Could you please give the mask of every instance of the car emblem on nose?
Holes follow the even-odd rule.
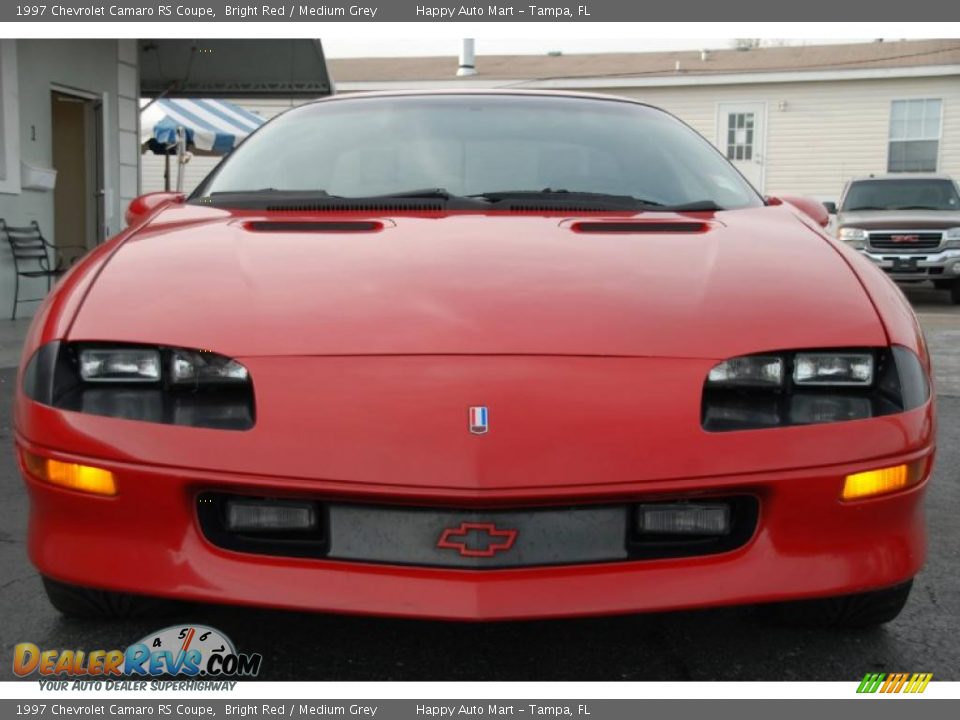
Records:
[[[474,434],[484,434],[488,432],[488,410],[486,406],[475,406],[469,408],[469,414],[468,427],[470,432]]]
[[[511,550],[518,536],[518,530],[497,528],[494,523],[486,522],[461,522],[457,528],[446,528],[442,533],[437,544],[437,548],[455,550],[463,557],[493,557],[496,553]]]
[[[918,242],[920,239],[918,235],[892,235],[891,240],[896,243],[909,243]]]

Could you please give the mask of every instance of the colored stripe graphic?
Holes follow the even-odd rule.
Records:
[[[856,692],[869,694],[874,693],[888,694],[907,693],[915,694],[923,693],[932,678],[932,673],[866,673]]]

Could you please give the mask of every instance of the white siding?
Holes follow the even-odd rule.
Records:
[[[122,127],[136,128],[137,119],[129,116],[130,104],[122,108],[119,101],[124,97],[134,98],[138,93],[135,41],[94,39],[22,39],[4,42],[5,51],[15,50],[17,94],[13,108],[17,115],[19,133],[14,140],[21,161],[50,169],[53,162],[51,89],[65,88],[102,99],[105,225],[107,234],[117,233],[122,227],[125,202],[137,193],[136,136],[133,131],[122,132]],[[0,192],[0,217],[12,225],[26,225],[35,219],[49,241],[56,242],[56,229],[54,225],[54,192],[18,188],[12,192]],[[0,253],[0,317],[9,312],[13,297],[14,271],[9,249],[4,247]],[[21,282],[21,297],[39,297],[46,291],[45,281]],[[26,303],[19,306],[18,317],[28,317],[38,308],[38,303]]]
[[[717,141],[717,104],[724,102],[765,102],[767,107],[766,168],[766,193],[811,195],[824,199],[837,198],[845,182],[853,176],[887,172],[887,146],[891,100],[906,98],[942,98],[943,110],[938,171],[960,177],[960,77],[890,79],[738,85],[608,89],[604,92],[640,99],[674,113],[713,142]]]
[[[141,167],[141,181],[142,193],[162,191],[164,187],[164,156],[147,153],[142,156]],[[288,109],[310,101],[301,99],[253,99],[249,100],[230,100],[268,120]],[[185,165],[184,191],[191,192],[217,164],[222,158],[207,156],[195,156]],[[171,176],[171,188],[175,187],[177,169],[175,159],[171,158],[170,168]]]
[[[875,79],[731,85],[717,85],[638,88],[603,88],[600,92],[643,100],[674,113],[714,143],[717,139],[717,107],[718,103],[763,102],[767,104],[767,132],[765,154],[765,193],[809,195],[824,199],[837,199],[845,182],[853,176],[886,172],[890,106],[891,100],[907,98],[939,98],[944,101],[938,171],[960,177],[960,77],[947,76],[927,78]],[[144,155],[142,165],[143,192],[163,189],[163,157]],[[185,189],[192,190],[216,164],[220,158],[194,157],[186,169]],[[303,101],[279,101],[235,101],[267,119]]]

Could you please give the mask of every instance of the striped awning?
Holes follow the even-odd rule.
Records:
[[[177,128],[182,127],[186,133],[188,147],[197,151],[218,155],[229,153],[234,147],[264,122],[263,118],[233,103],[212,99],[176,99],[160,98],[141,113],[141,144],[146,144],[156,152],[163,153],[163,148],[175,145]]]

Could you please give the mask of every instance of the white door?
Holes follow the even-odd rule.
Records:
[[[765,138],[765,121],[766,109],[764,103],[720,103],[718,107],[718,127],[717,146],[756,189],[763,193],[764,187]]]

